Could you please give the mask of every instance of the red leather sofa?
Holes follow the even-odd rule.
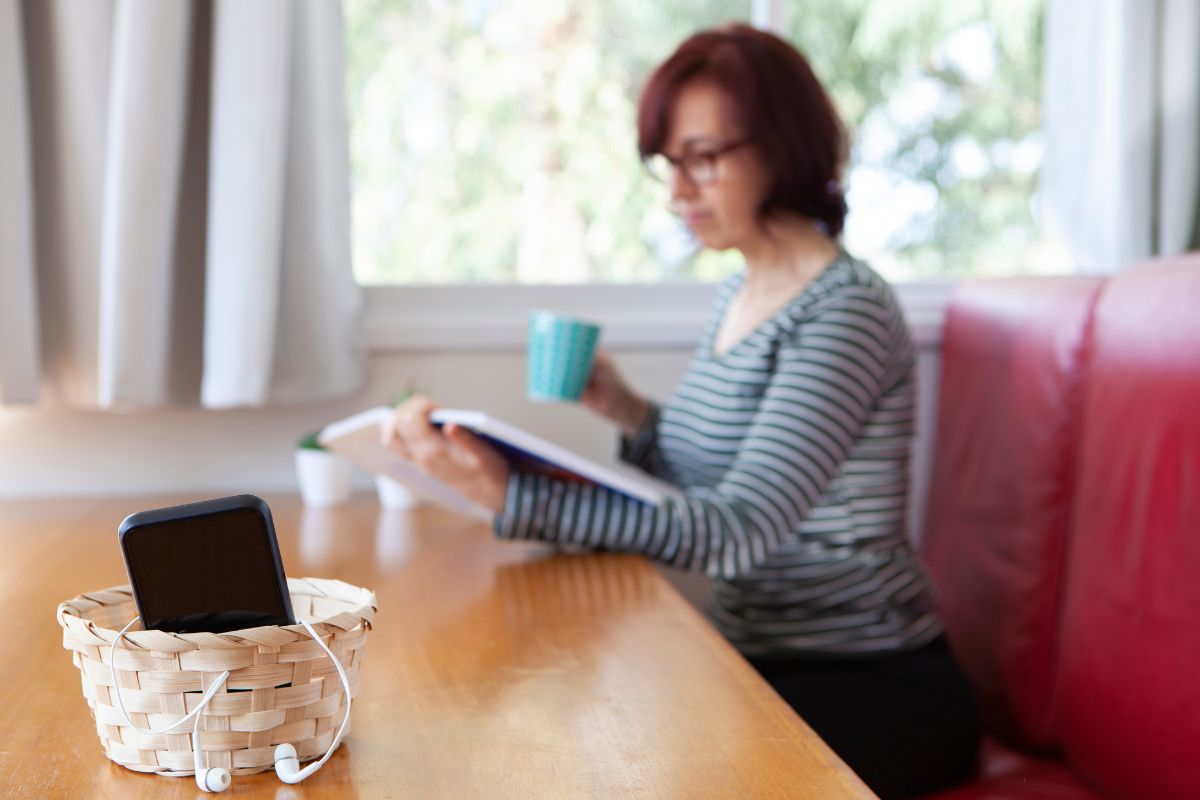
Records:
[[[936,795],[937,800],[1000,798],[1200,798],[1200,254],[1142,265],[1113,277],[1029,278],[978,281],[955,290],[945,328],[935,455],[922,552],[933,576],[947,635],[974,685],[989,733],[979,774],[972,783]]]

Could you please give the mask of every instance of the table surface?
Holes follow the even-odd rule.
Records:
[[[380,606],[368,645],[350,735],[322,770],[300,786],[285,786],[271,773],[236,777],[227,795],[276,797],[444,798],[857,798],[874,796],[654,567],[640,557],[609,554],[561,554],[540,545],[496,541],[484,524],[435,509],[384,512],[370,495],[333,510],[304,509],[295,495],[266,496],[274,515],[285,568],[290,575],[336,578],[375,590]],[[201,797],[193,780],[135,773],[110,762],[105,756],[54,615],[58,603],[85,592],[127,583],[115,532],[122,518],[133,512],[203,498],[177,497],[0,501],[0,627],[5,657],[0,663],[0,797]]]

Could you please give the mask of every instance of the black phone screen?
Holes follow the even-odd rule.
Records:
[[[264,502],[249,495],[133,514],[121,526],[120,539],[139,612],[145,628],[179,632],[220,632],[265,625],[295,624],[269,512]]]

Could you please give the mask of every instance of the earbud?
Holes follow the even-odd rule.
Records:
[[[289,784],[295,784],[301,782],[315,771],[310,767],[302,770],[300,767],[297,752],[292,744],[284,743],[277,746],[274,755],[276,773],[280,780]]]
[[[222,792],[231,785],[231,777],[229,771],[221,767],[206,768],[202,766],[200,740],[200,717],[198,713],[193,722],[192,743],[195,779],[198,787],[203,791],[217,793]],[[200,708],[207,704],[218,688],[224,684],[228,677],[229,673],[225,671],[210,687],[201,704]]]
[[[318,760],[301,769],[295,747],[289,743],[284,743],[277,746],[274,755],[276,772],[281,781],[290,784],[297,784],[309,777],[317,771],[328,761],[344,735],[350,718],[351,688],[348,677],[340,661],[325,644],[314,628],[303,619],[300,623],[331,660],[336,669],[345,691],[347,708],[342,723],[326,753]]]
[[[195,773],[196,782],[200,790],[217,793],[222,792],[231,785],[231,777],[229,771],[223,768],[196,768]]]
[[[351,689],[348,677],[340,661],[325,644],[314,628],[307,622],[302,620],[301,624],[313,639],[329,657],[336,669],[345,691],[347,707],[345,716],[329,748],[322,758],[301,769],[295,747],[289,743],[284,743],[277,746],[274,755],[276,773],[280,780],[289,784],[297,784],[309,777],[321,768],[330,757],[342,739],[350,719]]]

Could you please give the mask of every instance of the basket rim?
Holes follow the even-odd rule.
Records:
[[[177,633],[155,630],[128,631],[122,638],[123,647],[160,652],[175,652],[215,648],[221,649],[258,645],[279,646],[302,640],[310,640],[310,636],[301,624],[285,626],[264,626],[220,633]],[[288,577],[288,594],[329,599],[346,603],[351,607],[322,619],[309,622],[321,634],[334,634],[361,628],[370,630],[378,605],[374,591],[338,580],[312,577],[294,578]],[[123,584],[79,595],[58,605],[56,617],[65,634],[97,646],[108,646],[119,636],[119,631],[101,626],[84,616],[96,609],[133,602],[131,586]]]

